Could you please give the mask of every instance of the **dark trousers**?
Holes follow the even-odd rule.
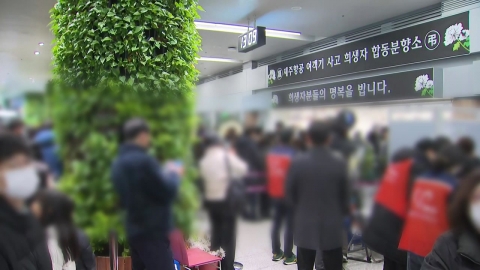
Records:
[[[207,202],[206,207],[208,211],[211,227],[211,250],[217,250],[223,248],[226,257],[222,260],[221,264],[222,270],[234,270],[233,264],[235,259],[236,241],[236,215],[229,211],[228,208],[224,202]]]
[[[278,254],[281,249],[281,244],[280,237],[282,224],[285,224],[284,243],[285,252],[285,256],[288,258],[293,256],[293,219],[292,212],[288,208],[286,204],[283,200],[274,200],[273,203],[274,211],[272,233],[271,237],[272,241],[272,254]]]
[[[406,262],[403,264],[401,264],[396,261],[384,256],[384,263],[383,270],[405,270],[407,269]]]
[[[408,254],[407,265],[407,269],[410,270],[420,270],[424,260],[424,257],[409,252]]]
[[[133,270],[174,270],[173,256],[170,247],[170,243],[167,237],[159,239],[153,239],[145,237],[130,238],[129,241]]]
[[[343,260],[342,247],[332,250],[322,251],[322,257],[325,270],[343,270]],[[298,270],[312,270],[315,264],[316,250],[306,249],[298,247],[297,252],[298,259],[297,260]]]

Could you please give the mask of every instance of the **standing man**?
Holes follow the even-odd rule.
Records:
[[[267,156],[267,187],[268,193],[272,201],[274,209],[273,225],[272,230],[272,251],[273,255],[272,260],[277,261],[284,259],[284,264],[287,265],[295,264],[297,260],[296,256],[292,253],[293,245],[293,221],[292,212],[285,201],[285,181],[291,161],[295,153],[295,149],[290,146],[292,138],[293,131],[289,129],[281,131],[279,135],[280,140],[277,146],[273,147]],[[284,244],[285,252],[281,251],[280,232],[282,224],[285,224]]]
[[[321,250],[325,270],[342,270],[343,219],[348,212],[349,201],[347,167],[346,162],[329,148],[329,144],[331,136],[331,130],[329,124],[322,122],[313,122],[308,131],[308,139],[312,147],[306,154],[295,159],[290,168],[287,179],[287,198],[294,212],[294,241],[297,246],[298,270],[311,270],[315,266],[316,250]]]
[[[172,216],[172,205],[177,193],[179,182],[179,177],[182,173],[181,168],[173,163],[167,165],[168,171],[162,170],[156,159],[147,153],[151,138],[148,125],[144,120],[138,118],[127,121],[123,128],[123,138],[127,141],[122,145],[112,168],[112,178],[114,186],[119,195],[121,207],[126,213],[126,228],[128,241],[130,245],[133,270],[174,270],[173,258],[168,237],[173,225]]]

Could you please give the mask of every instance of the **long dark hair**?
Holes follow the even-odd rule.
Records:
[[[471,173],[465,178],[461,181],[458,190],[455,194],[452,202],[449,209],[449,219],[451,228],[454,232],[458,234],[466,230],[470,230],[474,231],[474,228],[470,220],[468,211],[469,207],[470,199],[475,189],[480,183],[480,169]]]
[[[55,190],[42,190],[37,195],[35,199],[40,205],[42,210],[40,221],[44,227],[53,226],[57,229],[58,233],[59,248],[61,248],[65,261],[75,260],[79,256],[80,252],[79,240],[78,240],[76,227],[74,225],[72,216],[75,206],[73,201],[67,195]]]

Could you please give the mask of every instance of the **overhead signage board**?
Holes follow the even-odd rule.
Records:
[[[272,106],[275,108],[283,108],[330,105],[336,105],[375,102],[430,98],[439,97],[439,95],[435,95],[435,85],[439,86],[442,82],[434,82],[434,69],[426,69],[397,73],[359,79],[338,82],[294,89],[292,89],[272,92]]]
[[[470,50],[469,11],[460,14],[388,33],[357,41],[271,65],[268,66],[268,86],[272,87],[291,84],[347,74],[405,65],[464,55],[468,55]]]
[[[264,27],[257,27],[238,37],[238,52],[243,53],[245,53],[266,45],[266,28]]]

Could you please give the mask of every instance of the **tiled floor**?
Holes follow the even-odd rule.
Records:
[[[271,259],[270,232],[270,222],[268,221],[252,223],[240,220],[238,225],[237,240],[237,246],[236,261],[241,262],[244,266],[244,270],[265,270],[269,269],[276,270],[297,270],[297,265],[285,266],[280,262],[272,262]],[[382,263],[374,263],[372,264],[350,261],[345,265],[345,269],[350,270],[380,270],[384,267]],[[362,257],[364,254],[354,254]],[[377,255],[376,258],[380,258],[382,257]]]

